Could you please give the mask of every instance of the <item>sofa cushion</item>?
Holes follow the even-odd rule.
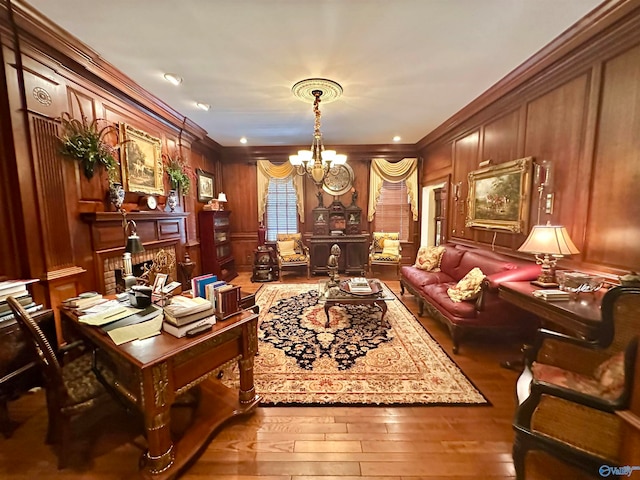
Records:
[[[463,249],[459,249],[454,246],[446,246],[440,262],[440,269],[451,277],[453,278],[455,276],[451,272],[455,272],[461,261],[466,251]],[[463,277],[465,273],[471,269],[469,269],[461,275],[455,277],[456,281]]]
[[[416,261],[414,266],[420,269],[428,271],[439,272],[440,270],[440,263],[446,247],[441,246],[424,246],[419,248],[418,252],[416,256]]]
[[[447,293],[453,302],[460,302],[466,300],[476,299],[480,291],[482,282],[485,276],[481,269],[477,267],[475,267],[464,276],[455,286],[448,288]]]
[[[476,318],[477,314],[477,311],[473,302],[453,302],[446,291],[450,288],[456,285],[452,283],[439,283],[437,284],[426,285],[421,289],[429,299],[430,302],[438,305],[440,310],[443,310],[453,317],[458,317],[468,319]]]
[[[507,260],[498,257],[490,252],[477,252],[468,250],[465,253],[456,269],[452,272],[447,272],[455,279],[461,279],[470,271],[475,267],[480,268],[485,275],[490,275],[507,270],[520,268],[517,264]]]
[[[403,266],[401,269],[401,276],[405,279],[407,283],[411,284],[414,288],[419,289],[425,285],[437,283],[448,283],[453,282],[453,279],[445,273],[441,271],[435,272],[422,270],[412,266]]]

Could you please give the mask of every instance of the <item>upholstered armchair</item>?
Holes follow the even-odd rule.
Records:
[[[515,438],[513,449],[513,458],[518,479],[524,478],[527,453],[532,450],[540,450],[569,463],[595,476],[601,464],[619,465],[622,420],[614,411],[627,408],[632,390],[638,339],[640,332],[640,288],[614,287],[604,295],[602,305],[602,321],[594,340],[583,340],[545,329],[539,329],[533,347],[526,352],[526,366],[517,383],[518,405],[514,421]]]
[[[93,352],[88,350],[78,352],[81,343],[75,342],[55,351],[38,325],[17,301],[10,296],[7,301],[25,335],[32,340],[42,371],[45,388],[48,416],[48,428],[45,442],[59,444],[61,448],[57,468],[64,468],[68,459],[71,437],[71,419],[108,402],[111,398],[93,372],[95,366]],[[99,371],[105,378],[113,380],[112,372],[101,366]],[[73,351],[74,360],[65,362],[65,354]]]
[[[307,274],[307,278],[310,278],[310,259],[309,248],[303,244],[301,232],[293,234],[277,234],[276,248],[279,271],[281,276],[284,268],[295,268],[306,267]]]
[[[402,248],[400,244],[398,232],[372,232],[372,241],[369,250],[368,269],[370,274],[373,275],[373,265],[391,265],[396,267],[396,272],[399,277],[402,256],[401,255]]]

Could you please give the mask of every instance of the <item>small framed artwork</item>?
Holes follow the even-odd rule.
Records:
[[[163,289],[165,285],[168,275],[166,274],[161,273],[157,273],[155,277],[153,286],[152,290],[152,294],[159,295],[163,293]]]
[[[161,154],[161,138],[154,137],[125,123],[120,123],[121,137],[124,141],[123,149],[122,174],[123,186],[125,191],[164,195],[163,172],[163,166]]]
[[[214,178],[213,174],[208,173],[198,169],[197,172],[197,179],[198,201],[204,203],[206,203],[215,198]]]
[[[526,232],[528,228],[528,222],[531,188],[532,157],[527,157],[484,168],[469,173],[468,214],[467,212],[466,226],[473,227],[504,230],[514,233]]]

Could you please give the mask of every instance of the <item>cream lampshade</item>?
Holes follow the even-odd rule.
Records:
[[[569,236],[565,226],[550,225],[549,221],[546,225],[534,225],[527,238],[518,251],[535,254],[537,263],[540,264],[542,269],[539,278],[532,284],[546,288],[559,286],[555,280],[555,268],[558,258],[569,255],[580,253],[579,251]]]

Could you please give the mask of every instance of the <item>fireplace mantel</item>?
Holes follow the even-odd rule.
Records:
[[[113,293],[115,286],[114,268],[119,268],[120,259],[124,251],[127,236],[123,222],[123,215],[118,212],[97,212],[95,213],[81,213],[81,219],[90,226],[91,246],[96,267],[97,282],[101,291],[107,293]],[[161,248],[168,249],[174,252],[177,260],[183,257],[183,246],[186,241],[186,220],[190,213],[153,211],[151,212],[126,212],[126,220],[135,222],[137,232],[148,255]]]

